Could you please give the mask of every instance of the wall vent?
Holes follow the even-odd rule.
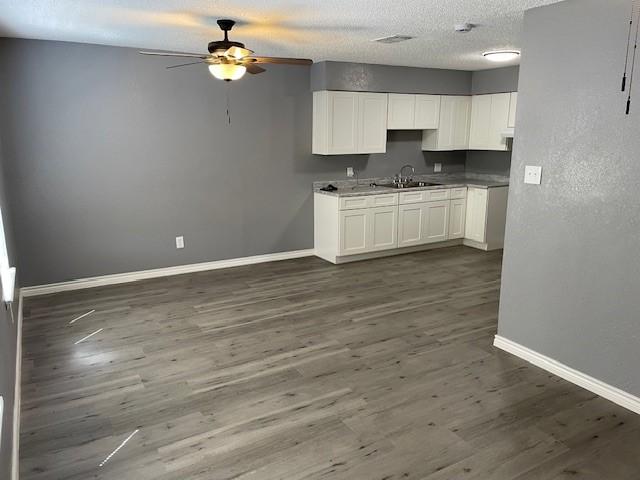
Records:
[[[414,38],[414,37],[406,35],[392,35],[390,36],[383,37],[377,38],[372,40],[372,42],[387,44],[397,43],[409,40]]]

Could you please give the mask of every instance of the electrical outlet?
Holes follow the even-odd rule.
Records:
[[[434,173],[440,173],[442,170],[442,164],[440,163],[434,163]]]
[[[184,237],[182,236],[177,236],[175,240],[176,242],[176,249],[183,249],[184,247]]]
[[[347,177],[353,177],[354,175],[354,171],[353,167],[347,167],[346,172]]]
[[[524,183],[526,184],[541,185],[541,178],[542,166],[525,166],[525,174]]]

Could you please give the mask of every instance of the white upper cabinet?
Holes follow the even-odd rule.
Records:
[[[392,130],[415,130],[434,129],[438,128],[439,120],[441,97],[438,95],[419,95],[397,94],[388,94],[388,106],[387,129]]]
[[[415,105],[416,107],[415,95],[405,94],[388,94],[388,105],[387,128],[389,130],[409,130],[414,129],[415,117]]]
[[[469,150],[508,150],[508,145],[507,140],[503,134],[508,129],[511,99],[512,95],[509,93],[502,94],[478,95],[472,97],[472,104],[471,123],[469,141]]]
[[[415,95],[415,114],[414,129],[424,130],[427,129],[437,129],[439,125],[441,102],[441,96],[437,95]]]
[[[442,96],[441,100],[439,116],[439,124],[437,130],[425,130],[423,134],[422,150],[429,151],[468,150],[470,117],[471,113],[471,97],[467,96]]]
[[[508,121],[508,128],[515,128],[516,113],[518,93],[513,91],[510,95],[510,103]]]
[[[353,92],[317,91],[313,93],[313,124],[312,153],[326,155],[370,153],[382,153],[386,152],[387,94]]]
[[[382,153],[386,152],[387,135],[387,99],[385,94],[371,93],[358,93],[358,112],[359,118],[356,126],[359,136],[357,144],[358,153]]]
[[[326,155],[386,153],[387,130],[423,130],[422,150],[429,151],[477,150],[508,150],[510,146],[505,134],[514,131],[518,92],[499,94],[464,96],[395,94],[335,91],[315,91],[313,95],[313,138],[312,153]]]

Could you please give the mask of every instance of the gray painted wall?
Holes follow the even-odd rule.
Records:
[[[491,69],[479,71],[474,71],[472,75],[471,89],[471,93],[475,95],[484,94],[512,92],[518,90],[519,66],[509,67]]]
[[[472,72],[463,71],[368,64],[327,61],[312,65],[311,90],[335,90],[401,93],[467,95],[471,92]]]
[[[313,247],[312,181],[344,178],[346,166],[358,168],[361,177],[391,175],[406,163],[414,163],[419,173],[431,172],[433,161],[445,162],[445,171],[463,171],[465,158],[461,153],[422,154],[419,132],[391,132],[387,154],[329,157],[311,155],[311,100],[309,67],[272,66],[267,73],[230,84],[214,80],[202,66],[165,71],[171,60],[143,57],[131,49],[40,41],[0,39],[0,97],[0,131],[4,132],[5,156],[24,286],[106,274],[308,248]],[[185,235],[185,250],[175,250],[175,235]],[[229,126],[225,113],[228,93],[230,99],[232,122]]]
[[[640,256],[637,251],[640,226],[640,205],[638,200],[640,141],[640,89],[635,85],[636,101],[630,116],[624,114],[626,98],[620,91],[630,4],[628,0],[570,0],[530,11],[525,15],[523,60],[519,87],[518,133],[513,157],[499,323],[499,334],[598,379],[636,395],[640,395],[640,324],[638,320],[640,289]],[[522,180],[525,165],[542,165],[542,186],[523,185]]]
[[[13,434],[13,420],[16,356],[16,326],[12,321],[10,312],[6,311],[4,306],[0,306],[0,393],[4,398],[4,417],[2,427],[2,435],[0,447],[0,479],[10,479],[11,459]],[[11,216],[7,202],[3,164],[2,143],[0,138],[0,207],[1,207],[9,257],[12,266],[15,266],[15,251],[11,226]],[[17,322],[17,303],[12,306]]]

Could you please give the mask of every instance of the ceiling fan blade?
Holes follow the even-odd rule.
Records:
[[[248,56],[255,52],[251,50],[235,46],[232,46],[223,53],[227,57],[231,57],[239,60]]]
[[[248,64],[246,65],[247,73],[252,74],[257,74],[262,73],[266,71],[265,69],[255,64]]]
[[[278,57],[250,57],[250,61],[261,64],[278,64],[301,65],[310,65],[314,62],[309,59],[286,58]]]
[[[186,66],[206,63],[203,61],[198,61],[196,62],[192,62],[181,64],[176,65],[168,66],[165,68],[170,69],[177,68]]]
[[[140,51],[138,52],[143,55],[158,56],[182,57],[196,58],[207,59],[210,55],[199,54],[183,53],[160,52]]]

